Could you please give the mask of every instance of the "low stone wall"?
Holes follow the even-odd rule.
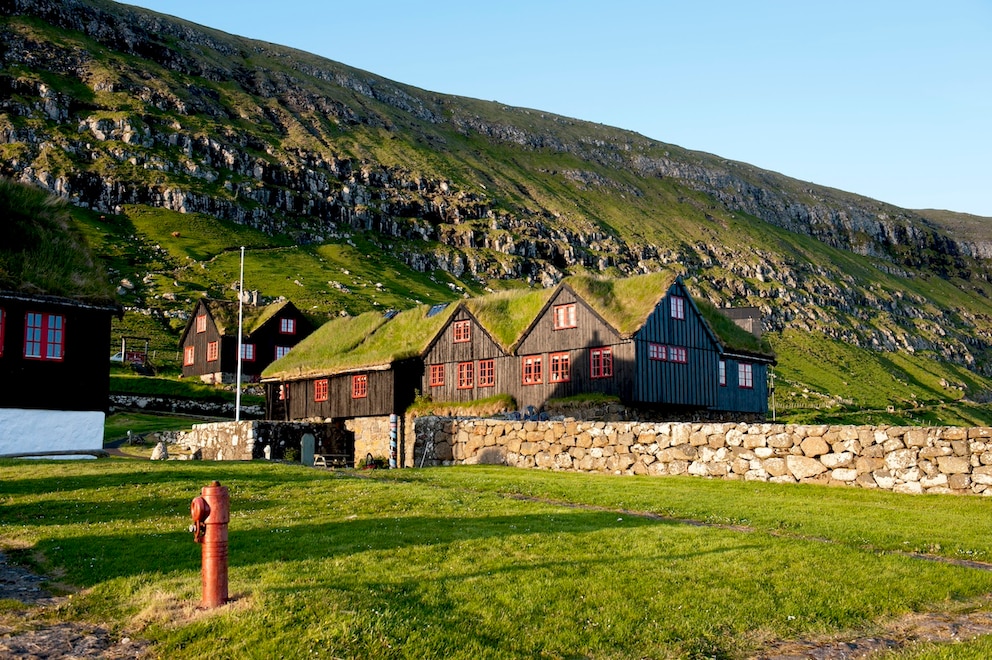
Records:
[[[902,493],[971,493],[992,495],[992,428],[827,426],[726,423],[673,423],[565,421],[515,421],[426,417],[415,420],[415,459],[418,466],[426,449],[428,465],[492,463],[522,467],[623,474],[689,475],[785,483],[822,483],[884,489]]]
[[[355,445],[354,457],[356,464],[367,458],[370,453],[373,458],[389,459],[391,451],[390,442],[390,416],[385,416],[348,419],[345,423],[345,428],[354,433]],[[413,429],[413,417],[400,417],[398,421],[397,434],[397,467],[412,467],[414,459],[414,443],[408,443],[405,439],[415,437]]]
[[[186,449],[192,457],[207,460],[249,460],[266,458],[265,448],[269,448],[269,459],[280,460],[286,458],[287,451],[295,449],[295,459],[299,460],[303,434],[309,433],[314,435],[319,454],[322,444],[332,445],[334,434],[341,432],[329,424],[324,423],[253,421],[223,422],[193,425],[192,430],[178,433],[175,442]]]
[[[233,402],[217,402],[169,397],[163,397],[132,395],[110,395],[109,400],[111,412],[117,409],[134,410],[145,410],[159,412],[168,412],[201,416],[234,418],[235,414],[235,406]],[[256,405],[242,405],[241,411],[243,416],[255,418],[260,418],[264,416],[264,410],[262,406]]]

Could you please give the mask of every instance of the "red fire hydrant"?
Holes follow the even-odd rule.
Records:
[[[213,481],[210,485],[202,488],[200,496],[193,499],[191,503],[191,513],[193,524],[190,529],[194,534],[194,540],[202,545],[202,608],[213,608],[222,605],[228,601],[228,525],[230,518],[229,496],[228,489],[220,485],[219,481]]]

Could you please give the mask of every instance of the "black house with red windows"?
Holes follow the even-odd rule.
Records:
[[[202,299],[196,305],[180,339],[180,346],[183,356],[182,377],[200,377],[204,382],[234,382],[237,373],[238,321],[239,306],[238,302]],[[287,354],[293,347],[313,331],[312,323],[290,302],[283,300],[264,306],[245,304],[242,310],[242,379],[254,382],[268,365]]]

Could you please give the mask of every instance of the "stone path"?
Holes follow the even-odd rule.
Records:
[[[51,595],[45,588],[47,579],[9,562],[5,554],[0,551],[0,600],[16,601],[24,605],[24,609],[4,608],[0,613],[0,659],[41,660],[99,658],[113,660],[144,657],[148,643],[127,638],[117,639],[103,626],[77,622],[51,622],[48,615],[67,601],[67,597]]]

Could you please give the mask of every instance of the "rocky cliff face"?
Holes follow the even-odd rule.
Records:
[[[864,346],[934,353],[972,367],[985,363],[990,319],[847,275],[842,268],[767,244],[755,249],[737,226],[759,220],[869,259],[890,276],[988,278],[989,242],[956,239],[916,213],[609,128],[537,112],[427,93],[294,50],[243,39],[104,0],[0,0],[0,174],[40,185],[84,206],[115,214],[130,204],[209,214],[304,242],[336,241],[353,231],[367,232],[417,270],[441,269],[482,279],[521,278],[549,285],[576,268],[629,274],[657,269],[659,263],[679,263],[717,300],[761,305],[771,329],[809,329]]]

